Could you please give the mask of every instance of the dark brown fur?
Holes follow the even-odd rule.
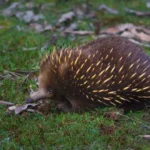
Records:
[[[119,37],[109,37],[96,40],[78,48],[73,49],[68,49],[54,52],[46,57],[42,62],[40,67],[39,86],[39,91],[32,96],[31,94],[31,99],[36,100],[41,98],[37,93],[42,89],[45,93],[45,97],[47,97],[49,88],[53,91],[53,94],[48,96],[53,98],[57,104],[58,108],[64,111],[77,111],[89,108],[92,109],[99,106],[108,105],[121,106],[126,105],[130,105],[131,102],[143,103],[143,100],[150,101],[150,58],[146,54],[140,47],[129,41],[123,38]]]

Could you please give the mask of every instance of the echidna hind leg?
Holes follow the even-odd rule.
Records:
[[[56,107],[59,111],[68,112],[78,112],[80,109],[80,105],[79,105],[77,100],[62,97],[62,99],[59,99],[57,102]]]
[[[72,107],[70,103],[66,101],[62,101],[64,102],[58,102],[56,106],[56,109],[62,112],[73,112],[73,111]]]

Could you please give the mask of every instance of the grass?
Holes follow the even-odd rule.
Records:
[[[142,126],[141,123],[144,125],[150,125],[149,111],[147,110],[132,112],[132,111],[120,117],[118,121],[104,116],[109,111],[119,111],[115,108],[101,108],[93,111],[81,113],[59,113],[55,111],[51,112],[47,116],[43,116],[36,114],[27,114],[23,116],[10,116],[6,115],[4,107],[0,106],[0,150],[18,150],[22,149],[33,150],[53,150],[58,149],[71,150],[69,149],[78,150],[104,150],[108,149],[115,150],[125,150],[129,149],[140,150],[148,150],[150,146],[149,141],[143,139],[139,135],[150,134],[150,130]],[[21,21],[13,17],[6,17],[0,16],[0,26],[4,26],[4,28],[0,29],[0,75],[6,76],[0,80],[0,99],[17,103],[24,103],[25,99],[29,94],[28,90],[31,83],[36,88],[34,77],[38,75],[38,67],[42,56],[46,53],[52,51],[54,44],[50,45],[44,52],[40,50],[45,43],[51,39],[52,35],[56,34],[59,37],[55,45],[57,49],[70,46],[71,47],[79,45],[91,40],[95,37],[91,36],[76,36],[74,40],[72,35],[68,35],[68,37],[62,37],[60,33],[56,31],[41,33],[36,33],[29,29],[28,25]],[[124,7],[127,7],[139,10],[148,10],[145,6],[145,1],[105,0],[93,0],[91,3],[94,11],[99,4],[104,3],[109,6],[120,11],[120,12],[117,16],[97,12],[97,18],[101,20],[103,28],[116,24],[129,22],[131,23],[149,26],[150,22],[149,18],[140,18],[130,15],[128,15],[123,11]],[[75,4],[85,3],[87,1],[73,1],[73,0],[65,2],[61,1],[44,0],[37,0],[36,4],[54,3],[52,7],[48,7],[40,11],[46,16],[46,20],[54,26],[61,14],[70,11]],[[26,76],[19,78],[10,78],[6,72],[7,71],[13,72],[17,70],[30,71],[36,71],[34,75],[28,79],[18,91],[18,89]],[[79,25],[79,30],[92,30],[91,20],[85,17]],[[16,25],[17,25],[27,30],[20,31],[16,30]],[[8,6],[8,3],[0,7],[1,11]],[[34,48],[35,46],[36,50],[23,50],[27,48]],[[150,53],[148,48],[146,52]]]

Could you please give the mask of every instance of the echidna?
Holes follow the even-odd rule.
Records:
[[[45,57],[41,63],[40,68],[39,83],[39,87],[38,91],[32,94],[28,100],[28,102],[34,101],[45,98],[50,98],[54,99],[57,104],[57,108],[65,112],[70,111],[76,111],[83,110],[87,108],[91,108],[90,109],[104,105],[122,106],[127,104],[128,105],[133,102],[141,103],[145,100],[150,102],[150,59],[146,53],[140,47],[126,39],[121,37],[107,37],[95,40],[91,42],[86,45],[76,48],[72,49],[63,49],[59,51],[55,51]],[[131,107],[135,107],[134,105]]]

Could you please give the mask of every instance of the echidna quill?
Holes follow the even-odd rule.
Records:
[[[40,67],[39,84],[39,88],[37,92],[33,93],[27,101],[32,102],[40,99],[49,98],[53,99],[57,103],[57,108],[61,110],[66,112],[71,111],[78,111],[87,109],[91,109],[105,105],[111,106],[129,106],[133,102],[141,104],[145,101],[150,101],[150,59],[146,53],[140,47],[124,38],[118,37],[108,37],[104,38],[98,39],[78,48],[70,49],[70,48],[52,52],[51,54],[46,56],[41,63]],[[136,107],[134,104],[132,107]]]

